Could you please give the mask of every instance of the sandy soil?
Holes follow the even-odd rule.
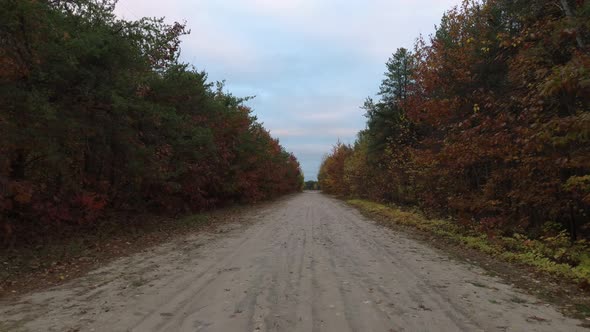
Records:
[[[564,317],[555,308],[519,291],[475,266],[451,260],[448,256],[389,229],[377,225],[343,203],[318,193],[305,191],[246,214],[244,218],[255,222],[224,225],[214,233],[193,235],[114,262],[85,276],[55,288],[0,302],[0,331],[348,331],[585,331],[578,321]]]

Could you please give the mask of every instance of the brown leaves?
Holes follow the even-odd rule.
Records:
[[[34,188],[30,183],[20,182],[14,181],[9,186],[9,190],[12,192],[14,201],[20,204],[26,204],[30,202],[32,198]]]
[[[465,2],[463,6],[449,11],[429,45],[420,39],[414,50],[418,65],[413,75],[414,89],[402,106],[417,135],[417,142],[408,145],[403,139],[390,143],[383,164],[375,166],[351,157],[343,163],[349,166],[349,173],[363,179],[373,177],[389,186],[377,186],[366,181],[366,189],[358,185],[337,189],[338,194],[348,192],[397,202],[410,203],[446,216],[450,215],[486,225],[484,232],[494,229],[511,230],[526,227],[535,229],[548,220],[557,221],[565,228],[585,230],[585,237],[590,236],[587,215],[590,201],[586,178],[590,172],[590,123],[588,119],[590,108],[590,56],[576,47],[576,30],[570,28],[561,13],[548,12],[531,3],[496,0],[481,5]],[[340,167],[327,167],[340,164],[334,152],[326,160],[322,175],[324,179],[339,178]],[[358,141],[351,155],[356,156],[360,150]],[[508,15],[496,15],[502,11]]]

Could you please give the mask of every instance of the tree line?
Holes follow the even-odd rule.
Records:
[[[0,233],[4,244],[26,243],[98,222],[106,211],[149,211],[159,213],[178,213],[212,208],[231,202],[253,202],[300,190],[304,182],[297,159],[273,138],[244,103],[249,98],[239,98],[224,90],[223,83],[209,83],[206,73],[179,61],[180,37],[188,32],[182,23],[167,24],[161,19],[144,18],[134,21],[120,19],[114,14],[115,0],[2,0],[0,16]]]
[[[324,159],[318,176],[320,185],[325,192],[418,207],[434,215],[453,218],[456,222],[492,236],[519,232],[535,237],[564,232],[573,240],[590,238],[590,63],[590,2],[563,0],[498,0],[476,1],[469,0],[445,13],[434,34],[426,38],[418,37],[413,50],[399,48],[386,63],[387,69],[376,99],[368,98],[363,107],[366,112],[367,124],[352,145],[338,143]]]
[[[318,182],[319,181],[310,180],[304,182],[304,189],[307,190],[319,190],[320,188]]]

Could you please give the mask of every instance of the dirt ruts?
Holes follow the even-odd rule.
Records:
[[[217,232],[194,235],[116,261],[83,277],[49,290],[26,295],[17,300],[5,300],[0,303],[0,331],[349,331],[588,331],[579,326],[580,322],[563,316],[555,308],[517,290],[477,267],[452,260],[444,254],[394,231],[375,224],[341,202],[315,192],[304,192],[251,211],[242,217],[255,223],[237,223],[220,226]]]

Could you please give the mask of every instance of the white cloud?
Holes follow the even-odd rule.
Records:
[[[229,72],[253,72],[259,69],[260,50],[247,39],[235,32],[235,27],[229,26],[219,17],[210,14],[216,11],[205,1],[192,1],[172,0],[166,1],[166,6],[158,1],[132,0],[119,0],[115,12],[118,16],[130,20],[136,20],[142,17],[165,17],[166,23],[179,22],[186,22],[187,27],[192,33],[183,37],[181,46],[183,58],[190,63],[198,65],[205,63],[213,63]]]
[[[358,128],[337,128],[329,127],[320,129],[312,128],[286,128],[272,129],[270,134],[280,137],[304,137],[309,138],[332,137],[353,137],[359,132]]]
[[[309,143],[305,143],[303,144],[288,144],[288,148],[296,154],[303,154],[322,155],[331,151],[333,144]]]
[[[369,2],[360,0],[327,0],[321,1],[299,0],[249,0],[243,1],[235,0],[235,4],[239,6],[245,4],[242,8],[246,9],[252,7],[260,14],[276,19],[283,27],[304,35],[306,40],[319,40],[332,45],[337,44],[349,48],[349,52],[357,52],[375,60],[384,62],[391,53],[398,47],[412,47],[414,41],[421,34],[428,34],[432,32],[434,25],[439,23],[443,12],[460,3],[462,0],[373,0]]]
[[[260,12],[267,14],[273,14],[282,16],[287,15],[292,15],[295,13],[299,14],[311,11],[314,7],[317,1],[307,0],[248,0],[244,1],[237,1],[240,2],[246,2],[246,8],[252,8]]]
[[[189,58],[191,63],[208,63],[214,61],[218,66],[222,67],[229,72],[236,71],[243,73],[250,73],[255,72],[260,69],[260,64],[257,55],[257,51],[254,46],[234,37],[230,34],[221,30],[213,30],[216,32],[202,34],[198,36],[194,36],[185,38],[182,45],[182,51],[185,56]],[[206,31],[210,29],[205,25],[202,24],[197,28]]]
[[[347,117],[347,116],[359,114],[360,112],[352,107],[348,109],[343,109],[339,111],[320,111],[312,113],[302,114],[301,117],[306,120],[313,121],[323,121],[321,122],[327,121],[340,120]]]

